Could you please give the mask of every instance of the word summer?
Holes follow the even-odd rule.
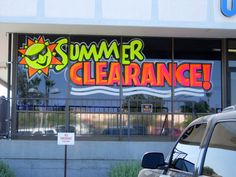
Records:
[[[142,86],[159,87],[163,87],[166,85],[172,86],[172,82],[174,86],[179,85],[186,87],[191,87],[202,88],[207,91],[211,89],[212,85],[210,81],[211,79],[212,64],[188,63],[182,63],[178,65],[177,63],[158,63],[144,62],[141,64],[136,63],[132,63],[128,65],[122,65],[122,73],[120,63],[116,62],[101,62],[80,62],[73,64],[70,68],[70,79],[72,83],[78,86],[111,86],[123,84],[121,85],[126,86]]]

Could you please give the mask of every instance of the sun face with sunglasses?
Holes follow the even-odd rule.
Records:
[[[28,77],[30,78],[37,73],[39,74],[43,73],[47,76],[48,76],[50,67],[52,69],[54,64],[55,65],[61,64],[61,61],[57,59],[54,55],[56,55],[54,51],[57,44],[49,44],[49,42],[48,41],[44,41],[44,37],[39,37],[38,40],[32,41],[34,40],[28,39],[27,41],[27,45],[23,46],[25,47],[18,50],[22,54],[22,58],[18,64],[25,65],[26,68],[28,68]]]
[[[37,43],[39,44],[35,44],[29,47],[25,54],[25,57],[27,64],[33,68],[38,69],[42,69],[49,66],[52,58],[52,54],[45,44],[41,44]]]

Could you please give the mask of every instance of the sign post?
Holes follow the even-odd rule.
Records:
[[[58,133],[57,140],[57,144],[59,145],[63,145],[65,146],[64,157],[64,177],[68,176],[67,175],[67,145],[74,145],[75,139],[75,134],[73,133],[69,133],[65,132],[63,133]]]
[[[65,150],[64,155],[64,177],[68,176],[67,175],[67,145],[65,145],[64,152]]]

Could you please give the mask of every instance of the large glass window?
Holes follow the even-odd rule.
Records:
[[[174,40],[174,52],[175,62],[177,66],[176,73],[176,78],[174,78],[175,83],[176,81],[175,94],[174,92],[176,102],[175,107],[176,112],[193,112],[199,114],[204,113],[215,112],[219,109],[221,109],[221,41],[213,39],[194,39],[178,38]]]
[[[169,72],[169,65],[171,65],[171,38],[161,38],[141,37],[137,37],[143,43],[143,47],[142,52],[144,58],[140,60],[136,59],[130,61],[132,62],[123,64],[124,70],[123,70],[125,77],[130,78],[130,81],[132,81],[132,84],[128,86],[127,85],[123,86],[123,96],[125,97],[125,101],[128,100],[150,100],[154,101],[155,100],[160,102],[163,100],[170,100],[171,96],[171,78],[170,80],[171,75]],[[134,39],[130,37],[123,37],[123,43],[127,43]],[[131,80],[130,76],[134,75],[136,69],[139,74],[137,78]],[[128,72],[128,68],[135,64],[138,67],[132,68],[132,72]],[[127,91],[132,88],[133,92]],[[140,107],[139,111],[141,111],[141,104],[138,106]]]
[[[123,71],[126,78],[130,78],[132,84],[128,86],[123,86],[122,91],[122,95],[124,99],[122,103],[124,110],[128,113],[127,116],[130,119],[126,119],[126,125],[130,125],[134,131],[133,135],[139,134],[140,135],[167,136],[169,136],[171,131],[171,119],[169,115],[170,110],[171,90],[171,76],[169,67],[171,64],[172,51],[171,44],[171,38],[138,37],[134,38],[142,40],[143,46],[142,53],[144,57],[142,60],[135,59],[130,61],[132,62],[123,65]],[[127,43],[133,40],[133,37],[124,37],[122,39],[123,43]],[[147,106],[151,107],[151,112],[144,112],[143,106]],[[138,74],[136,79],[132,79],[136,72]]]
[[[214,176],[231,177],[235,175],[233,174],[236,174],[235,164],[236,154],[236,122],[223,122],[217,124],[212,135],[206,155],[203,170],[203,175],[210,176]]]
[[[64,41],[68,41],[67,36],[49,35],[28,35],[18,34],[18,51],[17,70],[16,74],[17,80],[17,87],[16,112],[17,116],[16,123],[18,133],[22,135],[44,135],[42,134],[52,135],[56,133],[56,127],[61,124],[65,124],[65,99],[67,96],[67,88],[64,83],[64,73],[60,71],[64,68],[67,61],[63,51],[66,50],[65,46],[60,45],[60,39],[64,39]]]
[[[70,62],[68,68],[68,73],[69,79],[68,79],[70,90],[69,98],[80,98],[72,105],[80,105],[79,100],[94,99],[93,106],[102,106],[99,100],[102,99],[119,99],[121,82],[120,81],[122,77],[121,73],[120,60],[121,56],[120,51],[120,47],[121,39],[118,37],[96,36],[70,36],[70,40],[69,55]],[[91,102],[90,104],[87,106],[91,106]],[[119,107],[119,104],[116,106]],[[109,102],[107,106],[110,104]]]
[[[85,134],[94,135],[114,134],[109,132],[124,132],[129,135],[161,135],[178,137],[185,126],[199,113],[211,113],[221,107],[221,65],[219,48],[220,44],[219,40],[201,39],[177,39],[153,37],[132,37],[73,35],[61,35],[19,34],[17,39],[18,43],[17,53],[18,55],[16,76],[17,80],[16,88],[17,98],[17,128],[23,131],[27,128],[52,129],[67,123],[74,127],[77,135]],[[171,110],[176,113],[173,118]],[[174,109],[171,108],[174,99]]]

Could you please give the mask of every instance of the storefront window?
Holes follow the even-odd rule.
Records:
[[[215,49],[220,48],[220,40],[186,39],[175,39],[173,44],[171,38],[146,37],[87,36],[71,35],[30,35],[18,34],[17,84],[16,88],[17,94],[17,125],[21,132],[26,128],[34,131],[36,127],[54,131],[65,129],[65,123],[70,125],[70,131],[74,130],[78,136],[83,135],[121,135],[164,135],[178,137],[185,125],[186,115],[192,119],[197,116],[192,113],[209,113],[214,112],[221,107],[221,63],[221,52]],[[174,111],[174,125],[173,123],[172,110]],[[174,99],[174,109],[171,108]],[[174,51],[171,50],[174,45]]]
[[[42,135],[54,135],[58,126],[65,124],[65,99],[67,96],[67,89],[66,84],[62,84],[64,80],[64,75],[61,71],[65,66],[66,62],[64,52],[66,46],[59,45],[63,42],[59,40],[68,41],[68,38],[64,36],[50,35],[24,35],[18,34],[18,56],[16,77],[17,79],[16,117],[16,129],[13,133],[17,133],[21,135],[33,135],[37,136]]]
[[[167,38],[137,37],[143,44],[142,52],[144,57],[141,61],[137,60],[133,60],[130,64],[124,65],[124,73],[129,66],[130,65],[136,65],[138,70],[139,75],[136,80],[139,82],[135,82],[134,78],[132,81],[132,85],[123,87],[124,105],[125,107],[130,106],[130,112],[141,112],[141,104],[148,103],[152,104],[154,112],[159,112],[164,106],[167,110],[171,97],[171,83],[169,70],[168,66],[171,65],[171,39]],[[126,43],[133,39],[130,37],[124,37],[122,42]],[[135,73],[135,70],[133,69],[132,73]],[[165,72],[161,71],[165,70]],[[125,77],[129,77],[128,75]]]
[[[196,39],[175,39],[175,49],[174,49],[176,68],[176,78],[175,96],[174,98],[176,102],[174,111],[179,112],[187,112],[199,114],[204,113],[208,113],[217,112],[221,107],[221,54],[220,50],[221,44],[220,40]]]
[[[120,81],[121,77],[120,58],[120,44],[121,39],[118,37],[96,36],[70,36],[70,49],[69,53],[70,63],[68,66],[68,73],[69,91],[70,105],[83,107],[83,111],[90,112],[88,111],[103,112],[119,112],[120,106]]]

